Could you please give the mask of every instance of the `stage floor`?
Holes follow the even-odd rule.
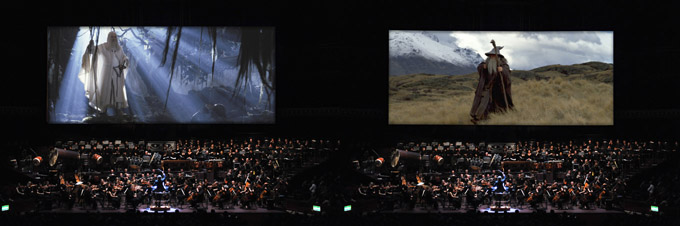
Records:
[[[247,214],[274,214],[287,213],[283,210],[279,210],[262,208],[244,209],[238,207],[223,209],[211,206],[204,207],[199,209],[208,213],[213,213]],[[449,209],[445,208],[433,209],[429,209],[421,207],[417,207],[413,209],[405,209],[383,210],[377,211],[381,213],[410,214],[443,213],[458,214],[468,213],[469,209],[465,208],[459,209]],[[124,208],[117,209],[103,208],[99,208],[95,210],[78,207],[70,209],[57,208],[50,210],[38,211],[45,213],[124,213],[129,210]],[[602,214],[614,214],[625,213],[620,210],[609,210],[600,208],[588,209],[582,209],[576,208],[561,210],[551,206],[541,209],[548,213],[554,210],[555,213],[562,213],[585,214],[593,213]],[[171,206],[171,210],[165,211],[168,213],[192,213],[198,210],[186,205],[182,206]],[[534,213],[538,211],[526,206],[519,208],[512,208],[506,213],[516,213],[516,209],[520,213]],[[475,210],[482,213],[494,213],[488,205],[483,205]],[[146,204],[134,209],[140,212],[144,212],[155,213]]]
[[[556,213],[571,213],[578,214],[582,213],[586,214],[591,213],[596,213],[600,214],[605,213],[610,213],[614,214],[623,213],[625,212],[621,210],[609,210],[600,208],[586,209],[575,208],[569,209],[559,209],[555,207],[550,206],[539,209],[548,213],[552,211]],[[391,211],[379,211],[382,213],[448,213],[468,213],[469,209],[465,208],[457,209],[448,209],[444,208],[434,209],[429,209],[420,207],[416,207],[415,209],[409,210],[396,209]],[[538,211],[526,206],[519,208],[512,208],[506,212],[509,213],[516,213],[516,209],[519,213],[534,213]],[[487,205],[483,205],[475,210],[481,213],[496,213]]]
[[[170,210],[164,212],[173,213],[177,212],[182,213],[193,213],[198,210],[205,211],[212,214],[213,209],[215,213],[225,213],[246,214],[281,213],[285,213],[285,211],[279,210],[271,210],[264,208],[243,209],[238,207],[227,209],[222,209],[210,206],[206,208],[202,208],[196,209],[186,205],[183,206],[173,207],[171,205]],[[49,213],[124,213],[129,210],[124,208],[116,209],[104,208],[92,209],[88,209],[77,207],[70,209],[64,209],[58,208],[51,210],[44,210],[38,212]],[[143,206],[136,208],[139,212],[147,212],[152,213],[157,212],[144,205]]]

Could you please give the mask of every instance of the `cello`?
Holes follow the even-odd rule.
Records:
[[[264,188],[260,194],[259,195],[257,201],[260,204],[262,204],[262,202],[267,194],[268,193],[267,188]]]
[[[563,191],[558,191],[553,197],[552,201],[554,202],[552,203],[556,203],[559,202],[562,196]]]
[[[526,200],[527,203],[532,203],[537,195],[533,192],[530,192],[530,194],[528,198]]]
[[[606,194],[606,191],[607,190],[603,189],[602,190],[599,194],[596,200],[596,203],[600,203]]]
[[[236,186],[233,186],[229,188],[229,192],[231,195],[231,200],[232,204],[236,204],[238,200],[238,193],[239,195],[240,191],[238,191]]]
[[[222,201],[224,194],[225,196],[226,190],[223,188],[219,190],[213,198],[212,202],[213,201],[215,203],[220,203]]]
[[[190,191],[190,194],[186,201],[190,203],[195,202],[197,202],[200,195],[199,192],[200,188],[200,184],[198,188],[197,186],[197,191]]]

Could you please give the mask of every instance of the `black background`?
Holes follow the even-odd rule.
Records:
[[[395,140],[454,139],[477,140],[560,139],[593,137],[638,138],[677,138],[680,114],[678,99],[679,70],[680,66],[678,37],[676,3],[655,4],[650,1],[474,1],[462,0],[440,1],[341,1],[304,3],[247,1],[247,3],[214,1],[155,1],[141,3],[125,1],[27,2],[5,8],[11,13],[3,15],[6,25],[4,47],[6,57],[3,67],[1,115],[7,132],[6,143],[27,141],[51,143],[55,139],[101,138],[168,139],[195,137],[223,137],[235,135],[259,135],[301,137],[328,137],[389,144]],[[276,30],[276,125],[53,125],[47,123],[46,102],[46,30],[48,26],[84,26],[88,25],[162,26],[167,25],[204,26],[274,26]],[[615,126],[395,126],[387,124],[388,31],[392,29],[438,30],[531,31],[614,31],[615,95]]]

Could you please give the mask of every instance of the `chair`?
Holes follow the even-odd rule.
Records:
[[[82,162],[83,166],[89,166],[89,154],[86,154],[84,153],[80,155],[80,159],[84,162]]]
[[[147,155],[146,155],[142,157],[142,165],[146,164],[147,166],[151,164],[150,163],[151,156]]]
[[[487,156],[486,156],[482,158],[483,167],[489,167],[491,163],[491,158]]]

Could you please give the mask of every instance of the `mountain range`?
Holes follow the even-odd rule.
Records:
[[[471,49],[458,47],[455,43],[455,38],[450,36],[444,32],[428,31],[390,31],[389,36],[389,75],[394,76],[410,74],[434,74],[455,75],[466,74],[475,72],[478,64],[483,61],[482,56]]]

